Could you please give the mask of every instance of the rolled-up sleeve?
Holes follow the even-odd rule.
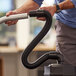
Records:
[[[76,9],[76,0],[71,0],[75,7]]]
[[[41,5],[43,1],[44,0],[32,0],[35,1],[40,7]]]

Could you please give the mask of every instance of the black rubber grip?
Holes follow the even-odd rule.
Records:
[[[45,15],[49,13],[48,12],[44,10],[34,10],[29,12],[30,17],[46,17],[48,15]]]
[[[46,22],[43,28],[40,32],[32,41],[27,47],[24,51],[22,55],[22,62],[25,67],[31,69],[33,69],[39,66],[44,62],[49,59],[55,59],[59,61],[60,62],[61,61],[60,57],[56,54],[57,55],[53,54],[55,55],[52,54],[51,56],[51,52],[49,53],[47,53],[38,58],[35,62],[29,63],[27,57],[28,59],[28,56],[35,47],[45,35],[46,35],[50,28],[52,24],[52,18],[51,14],[47,11],[43,10],[37,10],[29,12],[30,17],[45,17],[46,18]]]

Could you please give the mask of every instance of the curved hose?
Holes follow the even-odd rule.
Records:
[[[46,22],[42,30],[41,31],[33,40],[27,47],[24,51],[22,55],[22,62],[25,67],[31,69],[33,69],[39,66],[44,62],[47,60],[53,58],[51,59],[56,59],[60,61],[60,58],[56,55],[54,55],[54,56],[49,53],[49,56],[48,53],[45,54],[38,58],[35,62],[31,63],[29,63],[27,57],[28,59],[28,56],[34,48],[40,41],[47,33],[49,30],[51,26],[52,22],[52,17],[49,12],[48,12],[44,10],[38,10],[36,11],[32,11],[28,14],[32,17],[45,17],[46,18]]]

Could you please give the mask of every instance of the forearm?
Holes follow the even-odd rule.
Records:
[[[39,7],[39,5],[32,0],[27,0],[21,7],[15,10],[17,13],[27,13],[32,10],[38,9]]]
[[[74,4],[69,0],[66,0],[64,1],[60,3],[59,2],[59,6],[61,10],[68,9],[75,8]]]

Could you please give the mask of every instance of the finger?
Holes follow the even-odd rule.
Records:
[[[5,22],[5,24],[12,25],[12,24],[16,24],[18,20],[14,21],[9,21]]]
[[[37,17],[38,21],[39,20],[45,21],[47,19],[43,17]]]
[[[9,23],[8,26],[16,24],[16,22],[11,22],[13,23]]]
[[[13,22],[17,22],[19,20],[14,20],[16,21],[6,21],[5,24],[12,23]]]
[[[40,7],[40,9],[46,10],[46,7]]]
[[[6,24],[13,23],[11,21],[7,21],[7,22],[4,23]]]
[[[6,16],[8,16],[12,14],[12,11],[11,11],[7,13],[6,12]]]
[[[49,12],[49,8],[45,7],[41,7],[40,9],[45,10]]]
[[[6,16],[12,15],[17,13],[16,12],[10,11],[7,13],[6,12]]]

